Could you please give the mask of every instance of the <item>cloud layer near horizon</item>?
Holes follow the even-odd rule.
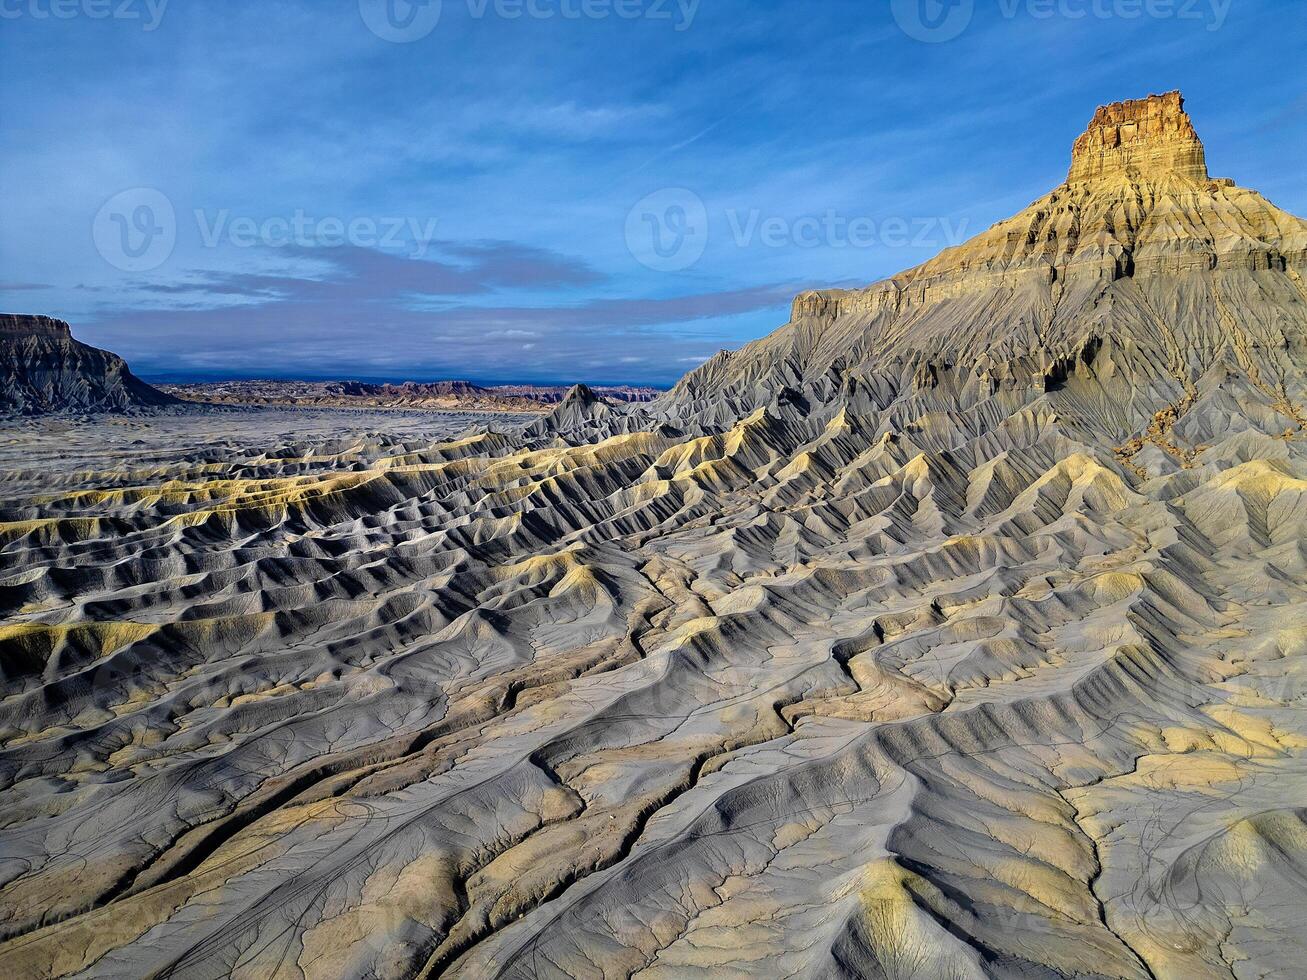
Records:
[[[766,286],[661,298],[590,298],[568,305],[546,302],[507,305],[503,297],[549,294],[602,281],[585,263],[500,241],[468,244],[432,243],[437,257],[412,258],[351,246],[289,249],[282,257],[300,266],[298,271],[231,273],[191,272],[177,282],[137,282],[129,286],[144,298],[126,309],[104,308],[94,330],[98,341],[121,349],[143,332],[154,338],[159,349],[173,352],[167,360],[141,355],[134,363],[139,372],[158,374],[286,373],[291,367],[304,376],[410,377],[455,375],[490,380],[621,380],[646,373],[645,365],[688,367],[715,353],[711,334],[696,324],[778,307],[793,295],[794,285]],[[595,357],[578,357],[578,351],[599,352]]]

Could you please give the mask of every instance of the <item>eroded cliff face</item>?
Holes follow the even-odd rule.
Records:
[[[1136,100],[1130,100],[1100,107],[1086,132],[1074,143],[1072,167],[1067,182],[1074,183],[1120,177],[1136,180],[1175,174],[1191,180],[1205,181],[1208,177],[1204,147],[1184,106],[1183,96],[1177,91]]]
[[[1073,371],[1120,386],[1113,396],[1129,405],[1135,391],[1158,386],[1178,398],[1211,367],[1228,359],[1248,376],[1276,388],[1307,347],[1307,307],[1302,279],[1307,260],[1307,222],[1276,207],[1255,191],[1208,177],[1203,148],[1178,92],[1101,107],[1074,147],[1069,179],[1017,215],[934,259],[866,289],[807,292],[796,299],[790,324],[736,353],[718,356],[690,375],[663,401],[673,413],[700,403],[719,421],[741,416],[791,387],[822,404],[835,404],[852,386],[879,390],[882,400],[946,382],[956,386],[965,404],[1002,389],[1035,397]],[[1098,371],[1091,370],[1085,351],[1099,355]],[[1120,422],[1126,430],[1139,420],[1133,414]]]
[[[176,400],[137,379],[119,356],[76,341],[67,322],[46,316],[0,314],[0,414],[35,415],[63,412],[80,413],[111,412],[173,404]]]
[[[64,321],[41,315],[0,314],[0,337],[5,339],[40,338],[59,340],[71,340],[71,331],[69,325]]]

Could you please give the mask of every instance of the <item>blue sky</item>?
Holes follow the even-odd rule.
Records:
[[[1101,102],[1182,88],[1216,175],[1231,176],[1293,212],[1307,215],[1307,4],[1292,0],[842,0],[431,0],[419,7],[397,0],[0,0],[0,309],[63,316],[83,340],[120,352],[144,376],[271,376],[669,383],[722,347],[736,347],[783,324],[792,294],[805,287],[869,283],[903,269],[1019,210],[1065,177],[1071,144]]]

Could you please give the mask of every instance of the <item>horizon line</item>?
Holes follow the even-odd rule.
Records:
[[[677,383],[574,379],[570,380],[531,380],[491,379],[468,376],[436,375],[417,377],[402,377],[386,375],[294,375],[277,373],[260,375],[174,371],[132,371],[142,381],[153,384],[198,384],[250,382],[289,383],[355,383],[401,385],[407,383],[421,384],[466,383],[485,388],[518,386],[544,388],[569,388],[579,383],[592,387],[647,389],[661,391],[668,391]]]

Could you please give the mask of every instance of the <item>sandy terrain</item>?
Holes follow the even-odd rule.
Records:
[[[1252,193],[1209,178],[1177,98],[1100,112],[1065,186],[964,248],[869,291],[802,295],[791,324],[733,356],[715,359],[652,405],[615,408],[578,389],[544,418],[467,435],[467,416],[274,411],[6,426],[0,451],[0,963],[11,976],[390,977],[1230,978],[1299,976],[1307,951],[1307,416],[1307,226]]]
[[[300,441],[336,440],[343,444],[353,440],[364,446],[378,440],[417,440],[425,444],[469,432],[496,429],[510,431],[537,420],[537,413],[442,413],[423,410],[324,408],[182,406],[157,412],[131,415],[64,416],[0,419],[0,464],[9,478],[24,472],[40,487],[52,474],[98,464],[106,469],[133,468],[161,461],[176,463],[181,455],[198,454],[211,461],[254,455],[279,444],[291,450]]]

